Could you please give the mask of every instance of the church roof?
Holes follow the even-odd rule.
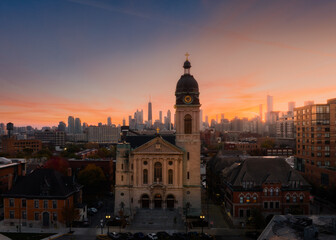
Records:
[[[132,149],[134,149],[150,141],[158,136],[159,135],[139,135],[135,136],[127,136],[126,138],[126,142],[130,143]],[[175,145],[175,135],[171,135],[173,134],[169,135],[160,135],[163,139],[171,144]]]

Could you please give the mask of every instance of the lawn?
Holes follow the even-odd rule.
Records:
[[[39,240],[55,234],[56,233],[16,233],[4,232],[0,232],[0,234],[1,234],[13,240]]]

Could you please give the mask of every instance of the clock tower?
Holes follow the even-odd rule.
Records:
[[[201,145],[200,136],[200,110],[199,91],[198,84],[194,77],[190,73],[191,64],[188,59],[189,54],[186,54],[187,58],[183,65],[184,73],[179,80],[177,84],[175,93],[176,99],[175,110],[176,108],[176,145],[185,150],[185,154],[183,164],[183,184],[184,190],[183,195],[184,202],[183,207],[189,206],[187,211],[189,216],[199,216],[201,209],[200,164],[200,149]]]

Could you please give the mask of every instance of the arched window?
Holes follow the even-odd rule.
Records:
[[[276,196],[280,195],[279,194],[279,189],[277,187],[275,190]]]
[[[264,191],[264,195],[267,196],[267,188],[265,188]]]
[[[168,184],[173,184],[173,170],[169,169],[171,170],[168,170]]]
[[[187,114],[186,116],[185,114],[184,121],[184,133],[187,134],[191,134],[192,132],[192,120],[191,115]]]
[[[160,162],[156,162],[154,165],[154,182],[162,182],[162,164]]]
[[[244,203],[244,199],[242,195],[240,198],[240,203]]]
[[[143,171],[143,184],[148,184],[148,171],[149,170],[145,169]]]
[[[273,196],[273,188],[271,188],[270,191],[270,196]]]

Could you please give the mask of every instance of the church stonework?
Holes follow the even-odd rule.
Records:
[[[130,143],[126,141],[117,145],[116,179],[115,194],[115,203],[114,214],[119,215],[121,209],[125,215],[133,216],[138,209],[145,208],[153,209],[156,208],[163,209],[172,208],[180,210],[182,213],[188,205],[188,216],[199,216],[201,212],[200,162],[200,114],[199,91],[197,82],[190,73],[191,66],[188,58],[184,64],[184,72],[177,84],[175,95],[176,95],[176,102],[175,106],[176,112],[175,128],[176,126],[175,145],[158,135],[138,147],[132,148]]]

